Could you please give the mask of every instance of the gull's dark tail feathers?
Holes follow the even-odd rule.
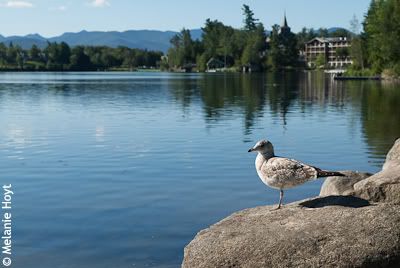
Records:
[[[345,175],[339,172],[331,171],[327,171],[316,168],[317,172],[318,172],[317,175],[318,177],[322,177],[339,176],[343,177],[347,175]]]

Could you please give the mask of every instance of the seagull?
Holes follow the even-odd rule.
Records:
[[[314,180],[321,177],[338,176],[346,176],[339,172],[323,170],[313,166],[308,165],[296,160],[282,157],[275,156],[274,148],[271,142],[267,140],[261,140],[248,150],[248,152],[258,152],[255,162],[256,171],[263,183],[272,188],[280,190],[279,206],[275,209],[281,209],[284,192],[283,190],[297,186],[311,180]]]

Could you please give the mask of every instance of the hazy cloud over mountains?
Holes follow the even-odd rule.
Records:
[[[27,1],[13,0],[9,0],[11,1],[6,1],[0,4],[1,7],[12,8],[32,8],[36,5],[34,5],[34,1]],[[86,3],[88,5],[96,8],[100,8],[110,6],[110,1],[104,0],[88,0]],[[67,8],[66,4],[63,4],[56,7],[50,7],[49,10],[59,10],[63,11],[67,9]],[[82,1],[82,4],[86,2]]]
[[[30,8],[34,7],[33,3],[26,1],[8,1],[1,4],[2,7],[13,8]]]

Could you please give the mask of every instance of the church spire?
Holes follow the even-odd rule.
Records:
[[[282,26],[280,28],[280,32],[283,34],[287,34],[291,32],[291,28],[288,25],[286,15],[286,10],[284,13],[284,18]]]
[[[284,19],[282,27],[283,27],[287,28],[288,26],[286,15],[286,11],[284,11]]]

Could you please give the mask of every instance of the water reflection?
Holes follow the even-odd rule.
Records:
[[[312,113],[317,107],[322,114],[332,109],[350,118],[350,132],[356,132],[355,128],[360,122],[366,141],[375,156],[380,157],[386,154],[394,140],[400,136],[400,86],[395,84],[384,84],[374,81],[358,81],[346,82],[334,81],[330,76],[320,72],[290,72],[247,75],[228,74],[214,75],[201,75],[195,79],[187,79],[175,81],[169,85],[172,93],[176,100],[180,102],[184,108],[188,109],[193,102],[201,102],[206,123],[210,126],[215,122],[231,119],[239,115],[243,115],[243,130],[245,135],[251,134],[254,127],[254,120],[267,116],[279,118],[281,127],[288,126],[288,113]],[[266,114],[265,109],[271,113]]]
[[[349,89],[358,92],[362,95],[359,96],[361,105],[361,114],[362,128],[367,142],[375,155],[380,155],[385,154],[396,139],[400,137],[400,86],[392,84],[370,83],[363,83],[361,86],[356,84],[350,84]],[[357,90],[360,86],[362,90]]]
[[[265,105],[266,93],[265,77],[261,75],[240,75],[223,75],[221,76],[206,76],[199,82],[200,94],[203,105],[204,115],[207,123],[211,123],[214,121],[222,120],[227,117],[231,117],[237,115],[232,111],[238,108],[240,113],[244,114],[244,129],[247,134],[252,128],[254,123],[254,119],[261,116]]]
[[[17,267],[38,267],[34,260],[41,259],[41,267],[56,267],[61,263],[68,263],[76,267],[178,267],[182,261],[183,248],[198,231],[237,210],[276,202],[276,192],[262,185],[254,171],[254,155],[247,154],[248,144],[264,136],[271,139],[280,155],[290,156],[329,169],[348,169],[374,172],[380,169],[386,152],[400,133],[400,86],[382,84],[378,82],[336,82],[318,71],[280,74],[204,74],[128,73],[44,74],[0,74],[0,163],[1,177],[7,179],[19,192],[18,205],[13,212],[18,220],[15,231],[20,235],[15,250],[19,253]],[[287,193],[288,202],[318,195],[322,181],[314,181]],[[50,235],[54,239],[42,240]],[[41,247],[37,248],[37,241],[41,241]]]

